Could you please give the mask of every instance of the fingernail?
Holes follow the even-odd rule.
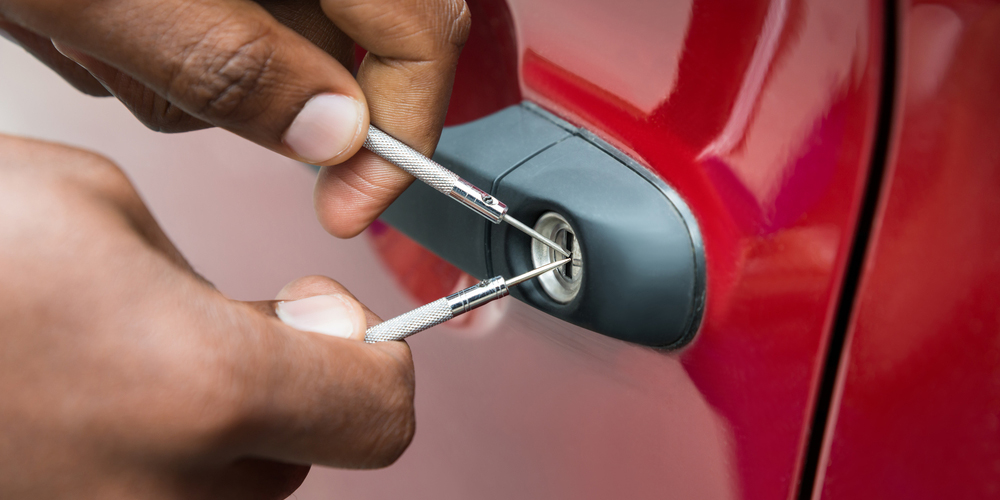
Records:
[[[348,339],[359,328],[355,324],[355,314],[353,308],[343,299],[337,296],[320,295],[294,301],[279,302],[276,307],[276,314],[285,324],[299,330],[319,333]]]
[[[301,158],[311,163],[323,163],[338,156],[348,149],[360,133],[362,124],[363,113],[359,102],[352,98],[337,94],[321,94],[308,101],[285,133],[284,142]]]

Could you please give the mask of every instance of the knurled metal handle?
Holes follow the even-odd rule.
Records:
[[[392,163],[443,194],[449,194],[458,182],[459,177],[449,170],[387,134],[374,126],[369,126],[369,130],[363,146],[384,159]]]
[[[366,331],[365,342],[370,343],[399,340],[449,320],[493,301],[509,295],[508,281],[500,276],[478,282],[480,283],[372,327]],[[510,287],[553,270],[560,266],[570,263],[571,259],[550,263],[516,277],[509,282]]]
[[[439,164],[370,124],[366,139],[363,145],[365,148],[407,172],[434,189],[455,199],[494,223],[501,223],[507,211],[506,205]]]
[[[453,313],[448,298],[443,298],[413,310],[367,329],[365,336],[365,342],[370,343],[401,340],[409,336],[437,325],[453,318]]]

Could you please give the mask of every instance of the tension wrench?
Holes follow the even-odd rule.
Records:
[[[493,301],[509,295],[509,288],[569,263],[573,259],[566,259],[550,263],[508,280],[500,276],[485,280],[471,287],[408,312],[367,329],[365,336],[365,343],[371,343],[400,340],[444,322]]]
[[[374,126],[370,125],[363,147],[407,172],[434,189],[456,200],[495,224],[505,221],[519,230],[550,247],[566,257],[570,257],[570,253],[559,245],[508,214],[508,207],[499,200],[460,177],[443,166],[413,149]]]

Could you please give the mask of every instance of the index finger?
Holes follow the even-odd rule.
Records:
[[[426,155],[432,154],[440,136],[454,79],[455,67],[471,26],[469,9],[463,0],[404,1],[322,0],[323,9],[336,25],[368,51],[358,71],[357,79],[368,99],[372,122],[390,134]],[[320,221],[329,232],[340,237],[353,236],[369,225],[413,180],[411,176],[367,151],[363,150],[349,160],[335,168],[323,168],[316,186],[315,203]]]

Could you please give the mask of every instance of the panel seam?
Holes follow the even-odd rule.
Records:
[[[819,471],[830,415],[846,341],[856,303],[865,262],[869,253],[869,244],[874,240],[872,232],[874,227],[891,147],[892,131],[896,106],[898,67],[899,24],[897,0],[885,0],[882,75],[879,91],[878,114],[868,174],[857,219],[855,233],[838,299],[833,323],[823,363],[819,384],[813,406],[812,416],[796,499],[801,500],[811,500],[818,486]]]

